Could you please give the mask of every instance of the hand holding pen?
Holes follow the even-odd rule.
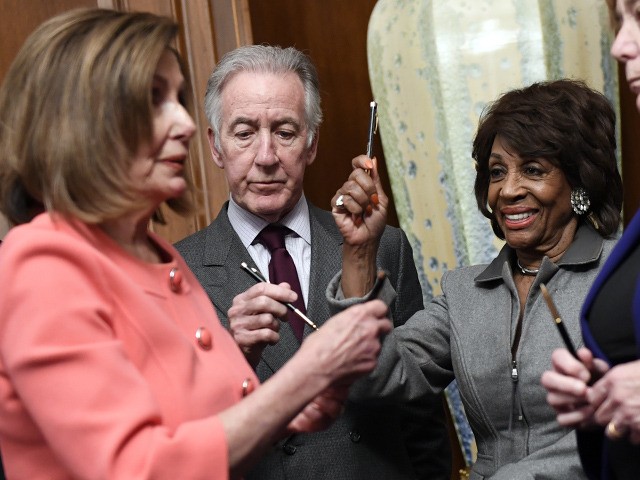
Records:
[[[540,283],[540,289],[543,297],[553,318],[554,322],[558,329],[559,333],[568,352],[577,360],[585,365],[589,371],[591,377],[588,383],[590,385],[594,383],[603,373],[595,367],[591,353],[583,359],[579,354],[572,342],[568,332],[557,308],[549,292],[544,283]],[[588,361],[586,365],[584,360],[588,357]]]
[[[271,284],[256,280],[254,285],[234,297],[232,304],[227,311],[227,318],[231,335],[244,354],[248,362],[255,368],[260,361],[262,353],[267,345],[276,345],[280,340],[281,318],[287,315],[288,308],[285,303],[295,301],[295,293],[290,289],[275,284]],[[254,275],[250,276],[255,280]]]
[[[360,165],[357,158],[353,159],[352,164],[354,170],[357,176],[357,170],[361,168],[367,175],[371,176],[371,170],[373,167],[373,141],[378,129],[378,104],[372,100],[369,104],[369,127],[367,137],[366,159],[364,165]],[[345,208],[345,195],[338,192],[336,197],[332,204],[339,208]],[[371,184],[372,191],[369,198],[374,205],[378,204],[379,197],[375,189],[375,185]],[[367,186],[362,178],[359,180],[352,175],[348,178],[353,182],[360,183],[360,185],[365,191]],[[352,192],[347,191],[348,194],[357,201],[359,201]],[[344,184],[347,188],[348,182]]]
[[[569,427],[586,427],[593,423],[594,408],[591,404],[588,397],[589,388],[599,376],[598,365],[588,349],[582,347],[579,351],[575,349],[553,300],[545,285],[541,284],[540,289],[562,339],[566,349],[556,349],[551,356],[551,369],[544,372],[541,378],[541,384],[547,391],[547,402],[556,411],[558,424]]]
[[[317,331],[318,329],[317,325],[311,320],[302,312],[291,303],[289,302],[281,302],[290,310],[294,313],[299,317],[312,328]],[[269,283],[260,272],[260,271],[253,267],[249,267],[247,263],[243,262],[241,264],[242,269],[246,272],[258,283],[262,282]]]

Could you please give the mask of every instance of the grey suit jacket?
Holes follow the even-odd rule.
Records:
[[[523,317],[522,332],[516,356],[518,374],[514,382],[511,348],[520,309],[519,299],[511,268],[515,263],[515,252],[507,244],[491,264],[459,268],[445,273],[441,282],[443,292],[401,327],[386,336],[377,367],[371,375],[352,387],[352,396],[363,398],[370,396],[396,398],[400,396],[408,398],[426,391],[438,392],[456,378],[466,414],[475,436],[478,452],[470,480],[585,479],[577,452],[575,431],[558,425],[555,413],[546,401],[546,390],[539,384],[542,373],[550,368],[552,351],[564,345],[539,288],[540,283],[545,283],[561,315],[574,344],[582,345],[579,318],[580,309],[589,288],[614,245],[615,240],[606,240],[584,223],[578,230],[572,244],[555,265],[546,256],[527,296]],[[337,311],[355,301],[330,298],[331,311]],[[337,275],[327,292],[335,298],[339,279]],[[390,290],[386,284],[379,295],[389,299]]]
[[[417,479],[449,479],[450,453],[440,400],[427,402],[423,399],[410,406],[347,403],[345,413],[326,431],[310,434],[294,435],[278,443],[250,473],[246,479],[301,479],[362,480]],[[229,222],[226,203],[218,216],[208,227],[178,242],[176,246],[209,295],[223,324],[228,327],[227,313],[235,296],[255,283],[239,266],[243,261],[256,266]],[[309,204],[312,248],[307,314],[319,327],[331,316],[324,292],[330,280],[340,270],[342,238],[330,213]],[[399,229],[388,227],[383,235],[379,251],[379,266],[387,271],[390,281],[399,295],[391,307],[395,324],[402,324],[415,312],[423,308],[422,295],[410,245],[404,233]],[[299,345],[288,325],[283,322],[279,344],[266,347],[256,371],[261,381],[267,380],[295,353]],[[312,332],[306,325],[305,336]]]

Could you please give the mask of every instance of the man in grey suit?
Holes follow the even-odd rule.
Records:
[[[298,349],[300,342],[287,322],[280,323],[273,315],[273,304],[279,300],[293,301],[296,297],[286,285],[258,285],[240,266],[243,261],[268,276],[269,250],[256,239],[265,226],[276,223],[288,227],[285,244],[296,268],[307,314],[319,327],[330,317],[324,292],[330,280],[341,267],[342,238],[330,213],[311,205],[302,193],[305,168],[315,160],[322,116],[317,73],[309,58],[295,49],[253,45],[237,49],[223,57],[209,79],[205,101],[205,110],[210,123],[208,134],[213,160],[225,173],[231,193],[230,198],[211,225],[177,243],[177,247],[209,295],[221,320],[229,329],[262,381],[273,375]],[[448,479],[450,475],[450,453],[441,400],[432,398],[415,405],[399,405],[393,408],[347,402],[342,416],[326,431],[293,436],[277,443],[246,479],[381,479]],[[423,308],[422,295],[409,243],[401,230],[387,226],[380,242],[378,264],[385,269],[399,296],[390,309],[395,325],[402,324],[415,312]],[[306,325],[303,336],[314,332]]]

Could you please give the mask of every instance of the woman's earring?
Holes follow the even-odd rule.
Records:
[[[580,216],[585,214],[588,212],[590,205],[590,200],[588,195],[584,188],[580,187],[572,190],[570,198],[573,211]]]
[[[588,195],[584,188],[580,187],[572,190],[570,198],[573,211],[579,216],[586,214],[589,210],[590,206],[590,200]],[[599,225],[597,220],[593,212],[589,212],[587,216],[588,219],[596,230],[599,230]]]

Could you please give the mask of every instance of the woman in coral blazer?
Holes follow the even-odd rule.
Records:
[[[179,212],[187,211],[190,186],[186,173],[187,148],[196,128],[185,106],[188,89],[177,54],[170,47],[177,30],[171,20],[144,13],[123,13],[107,10],[77,10],[57,17],[42,25],[25,43],[0,88],[0,208],[15,226],[6,237],[0,253],[0,443],[7,476],[16,479],[161,479],[216,479],[240,476],[260,453],[288,431],[309,431],[326,426],[341,408],[349,381],[373,368],[379,348],[379,335],[392,328],[382,302],[367,303],[326,323],[321,330],[307,338],[296,356],[262,387],[229,334],[222,327],[207,296],[173,247],[147,229],[152,218],[158,219],[162,203]],[[252,288],[277,290],[269,296],[289,303],[295,299],[294,292],[263,283]]]

